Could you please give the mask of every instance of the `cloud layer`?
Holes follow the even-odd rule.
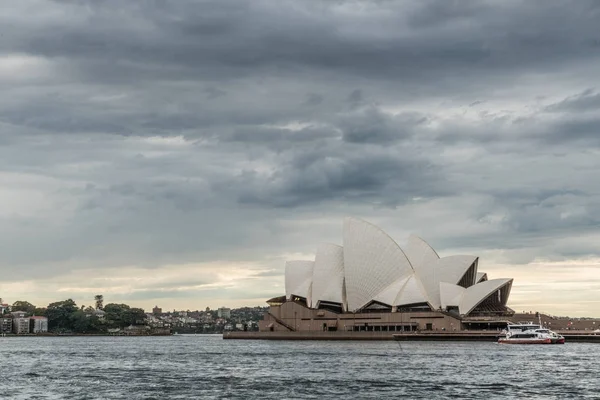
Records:
[[[600,284],[590,279],[598,274],[600,207],[600,62],[599,5],[595,1],[414,2],[364,1],[316,2],[268,1],[14,1],[0,11],[0,260],[2,297],[26,297],[41,302],[68,295],[90,304],[96,291],[149,308],[156,302],[168,307],[200,308],[222,304],[260,304],[282,284],[283,260],[292,253],[309,256],[319,241],[340,242],[341,217],[352,214],[375,222],[401,241],[412,231],[421,235],[444,254],[467,251],[482,256],[481,267],[501,276],[515,272],[514,305],[540,304],[548,312],[568,312],[561,303],[573,304],[573,313],[596,316]],[[589,286],[572,296],[540,284],[539,265],[545,265],[544,280],[569,274]],[[126,270],[130,285],[97,283]],[[529,286],[538,284],[540,293],[526,295]]]

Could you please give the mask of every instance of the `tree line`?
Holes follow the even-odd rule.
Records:
[[[71,299],[55,302],[44,308],[37,307],[26,301],[17,301],[11,306],[12,311],[23,311],[28,316],[44,316],[48,318],[48,331],[58,333],[104,333],[111,329],[122,329],[131,325],[143,325],[146,321],[146,315],[143,309],[131,307],[125,304],[110,303],[103,305],[103,295],[96,295],[95,300],[95,307],[79,306]]]

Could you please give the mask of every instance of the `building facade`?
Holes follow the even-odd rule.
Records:
[[[4,334],[8,333],[12,333],[13,327],[12,329],[13,324],[13,320],[12,317],[5,316],[5,317],[0,318],[0,333]]]
[[[35,334],[40,333],[47,333],[48,331],[48,320],[46,317],[40,316],[34,316],[30,317],[30,332]]]
[[[15,317],[17,318],[13,318],[13,323],[12,321],[13,329],[13,333],[18,334],[26,334],[30,333],[30,318],[28,317]]]
[[[219,318],[222,318],[227,319],[231,318],[231,310],[230,308],[222,307],[220,308],[218,308],[217,313]]]

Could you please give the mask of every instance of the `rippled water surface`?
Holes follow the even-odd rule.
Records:
[[[269,398],[276,399],[323,398],[459,398],[480,399],[505,398],[576,399],[589,398],[600,399],[600,345],[569,343],[565,345],[539,346],[498,345],[494,343],[384,342],[248,341],[222,340],[220,336],[183,335],[170,337],[92,337],[0,338],[0,364],[2,375],[0,382],[0,398],[7,399],[182,399],[205,398]]]

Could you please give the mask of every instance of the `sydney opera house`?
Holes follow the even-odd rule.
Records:
[[[486,273],[478,270],[478,256],[456,255],[441,257],[422,238],[410,236],[406,245],[401,247],[380,228],[360,219],[346,218],[343,225],[343,246],[328,243],[318,246],[314,260],[288,261],[285,267],[285,295],[268,300],[269,310],[259,325],[261,331],[393,331],[491,329],[501,326],[515,312],[506,306],[513,279],[489,279]]]

